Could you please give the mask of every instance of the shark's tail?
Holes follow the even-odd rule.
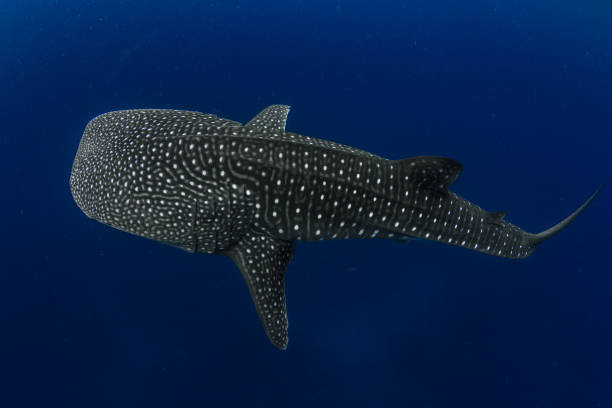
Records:
[[[559,223],[548,229],[537,234],[525,233],[525,239],[527,242],[528,247],[535,249],[538,245],[552,237],[564,229],[578,217],[602,190],[604,188],[605,184],[597,189],[581,206],[570,215]]]

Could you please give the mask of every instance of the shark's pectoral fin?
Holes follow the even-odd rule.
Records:
[[[272,130],[285,131],[286,122],[290,107],[286,105],[271,105],[263,110],[244,126],[265,130]]]
[[[405,183],[410,185],[417,186],[445,193],[448,189],[456,180],[460,174],[463,166],[458,162],[449,158],[433,156],[420,156],[418,157],[408,158],[396,161],[398,162],[402,173],[401,176]]]
[[[288,324],[286,308],[284,280],[286,269],[294,254],[295,246],[293,242],[284,241],[262,232],[249,231],[238,243],[223,253],[232,258],[240,270],[247,283],[258,313],[270,340],[277,348],[286,349],[288,342]]]

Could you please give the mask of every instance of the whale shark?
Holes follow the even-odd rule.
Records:
[[[120,230],[196,253],[222,254],[232,259],[244,277],[267,336],[276,347],[284,350],[289,342],[285,290],[286,270],[294,254],[296,241],[372,238],[392,239],[402,241],[416,239],[436,241],[506,258],[528,257],[538,246],[566,227],[593,201],[599,189],[567,218],[543,232],[532,234],[506,221],[504,212],[490,212],[448,190],[462,171],[462,164],[447,157],[421,156],[393,161],[353,147],[285,131],[289,107],[285,105],[271,105],[245,124],[201,112],[160,109],[125,110],[106,113],[96,117],[87,124],[78,148],[70,177],[70,189],[76,203],[88,217]]]

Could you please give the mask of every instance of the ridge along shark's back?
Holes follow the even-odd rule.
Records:
[[[505,212],[488,212],[448,190],[463,169],[459,163],[449,158],[426,156],[391,161],[359,149],[284,131],[289,106],[271,105],[245,125],[209,114],[171,110],[133,110],[112,112],[96,117],[87,125],[74,162],[70,180],[71,191],[78,206],[90,217],[118,229],[194,252],[223,254],[233,259],[245,279],[267,334],[274,345],[284,350],[288,343],[284,284],[285,272],[295,250],[294,241],[361,238],[424,239],[447,243],[497,256],[519,258],[529,256],[537,246],[569,225],[588,205],[600,190],[595,193],[575,212],[557,225],[539,234],[530,234],[504,220]]]

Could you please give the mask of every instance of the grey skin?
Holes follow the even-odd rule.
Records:
[[[245,125],[210,114],[172,110],[129,110],[106,113],[91,120],[85,130],[75,158],[70,179],[71,191],[76,202],[87,216],[115,228],[193,252],[223,254],[233,259],[245,279],[269,339],[277,347],[285,350],[288,342],[284,284],[285,272],[295,250],[295,241],[362,238],[425,239],[459,246],[502,257],[521,258],[529,256],[539,244],[556,234],[574,220],[596,196],[597,192],[564,221],[539,234],[528,233],[504,220],[504,213],[488,212],[448,190],[463,167],[450,158],[426,156],[397,160],[389,160],[358,149],[285,131],[289,106],[274,105],[265,109]]]

